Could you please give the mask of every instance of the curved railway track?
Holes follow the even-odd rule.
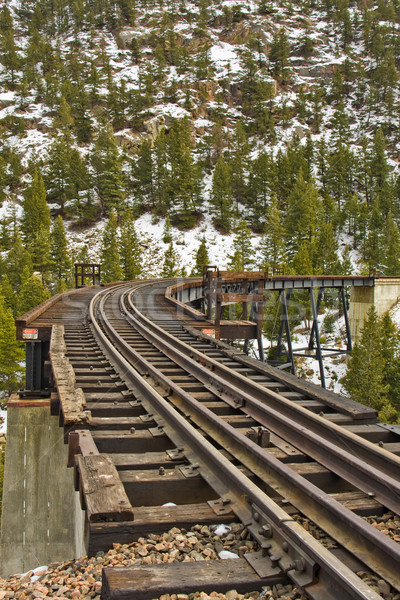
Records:
[[[390,432],[379,427],[365,408],[325,392],[318,392],[264,366],[194,331],[191,319],[178,320],[175,309],[164,302],[166,283],[120,285],[98,293],[91,301],[88,320],[64,325],[64,331],[54,331],[52,362],[61,404],[61,415],[69,440],[71,465],[75,463],[77,483],[87,515],[88,552],[110,548],[113,542],[128,543],[146,531],[160,532],[170,527],[238,519],[258,543],[258,550],[239,558],[208,565],[209,580],[216,589],[224,590],[290,580],[303,588],[311,599],[350,598],[374,599],[380,597],[355,573],[370,570],[389,583],[394,590],[400,590],[400,545],[371,525],[368,518],[388,511],[400,514],[400,459],[388,449],[398,449]],[[141,568],[105,569],[103,581],[103,598],[153,598],[164,592],[203,588],[200,581],[188,587],[194,573],[189,564],[186,574],[182,571],[149,569],[146,575]],[[65,358],[74,369],[73,387],[83,390],[79,406],[70,402],[71,393],[62,392]],[[323,544],[300,525],[307,518],[322,530]],[[171,500],[176,506],[170,508],[161,506]],[[153,587],[161,577],[164,586]]]

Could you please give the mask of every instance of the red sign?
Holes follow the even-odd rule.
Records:
[[[38,339],[38,329],[24,329],[22,335],[23,339]]]
[[[202,332],[205,335],[207,335],[211,337],[215,337],[215,330],[213,329],[203,329]]]

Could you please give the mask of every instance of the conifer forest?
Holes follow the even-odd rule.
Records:
[[[11,392],[21,377],[21,348],[12,342],[13,319],[53,294],[73,286],[73,263],[101,262],[103,282],[161,276],[201,274],[204,263],[230,270],[261,270],[283,268],[286,274],[367,274],[374,270],[389,276],[400,276],[400,0],[1,0],[0,13],[0,388]],[[381,346],[376,359],[381,380],[370,383],[367,401],[393,423],[400,416],[400,333],[390,318],[380,319],[372,312],[343,380],[343,391],[359,399],[357,364],[366,364],[356,353],[367,347],[371,327]],[[328,295],[323,304],[332,322],[335,307]]]

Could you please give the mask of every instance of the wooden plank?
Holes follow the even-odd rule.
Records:
[[[93,430],[92,436],[98,448],[101,453],[122,453],[126,452],[131,453],[140,452],[163,451],[174,448],[174,445],[166,435],[162,435],[155,437],[148,430],[137,430],[133,433],[112,430],[106,431],[99,431]]]
[[[68,467],[72,467],[75,466],[75,455],[80,454],[84,456],[96,455],[99,454],[97,447],[94,442],[90,430],[80,430],[70,431],[68,435]]]
[[[76,380],[73,368],[69,360],[66,356],[67,350],[64,335],[64,326],[59,324],[53,325],[49,354],[51,362],[55,386],[57,390],[63,422],[64,426],[87,423],[90,419],[90,413],[84,410],[86,402],[86,398],[82,389],[76,387]]]
[[[375,499],[360,491],[356,491],[352,492],[343,492],[330,494],[331,497],[350,510],[360,515],[365,515],[367,516],[372,514],[377,515],[382,514],[386,509]]]
[[[170,467],[177,462],[184,462],[184,455],[181,456],[180,461],[174,460],[165,452],[145,452],[143,453],[121,453],[109,454],[110,457],[115,465],[118,469],[137,468],[155,469],[161,467]]]
[[[233,302],[231,303],[252,302],[263,302],[264,298],[263,294],[255,293],[250,294],[229,292],[230,293],[221,293],[220,298],[221,302],[228,303]]]
[[[344,428],[349,431],[357,435],[374,443],[384,442],[388,443],[389,442],[396,441],[397,436],[390,431],[383,428],[378,425],[351,425],[349,426],[345,425]]]
[[[159,535],[175,527],[189,529],[196,524],[209,525],[221,522],[230,523],[237,520],[236,515],[226,506],[224,515],[218,516],[207,503],[205,503],[171,506],[164,506],[136,507],[134,521],[117,523],[90,523],[88,555],[93,556],[99,551],[108,551],[116,540],[122,544],[128,544],[151,533]]]
[[[209,594],[213,591],[224,593],[234,588],[239,593],[260,590],[262,586],[282,580],[282,576],[273,575],[268,578],[260,578],[246,560],[238,558],[215,561],[206,561],[179,563],[147,565],[140,565],[131,567],[109,568],[103,568],[101,600],[149,600],[159,597],[164,594],[189,594],[198,591],[202,591]]]
[[[179,469],[166,468],[161,474],[158,470],[149,469],[143,470],[122,470],[118,473],[133,506],[138,506],[161,505],[171,501],[177,504],[195,503],[199,503],[215,499],[218,497],[198,473],[189,477],[185,477]]]
[[[79,477],[79,489],[84,500],[87,516],[89,522],[110,521],[128,521],[133,520],[134,516],[133,510],[120,479],[117,470],[109,457],[101,455],[85,456],[77,455],[76,460]]]

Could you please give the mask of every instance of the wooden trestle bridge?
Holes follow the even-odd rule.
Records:
[[[68,559],[71,545],[90,554],[110,549],[113,543],[129,543],[148,533],[160,533],[176,526],[188,529],[196,524],[239,521],[258,544],[257,550],[228,560],[104,569],[102,598],[155,598],[165,593],[189,593],[193,591],[254,590],[271,583],[292,581],[314,600],[352,599],[375,600],[380,597],[360,574],[372,572],[388,583],[394,593],[399,590],[400,545],[370,524],[370,517],[387,513],[400,514],[400,436],[397,428],[380,424],[374,411],[249,356],[220,340],[256,339],[263,359],[261,335],[264,296],[276,291],[282,303],[279,342],[286,342],[287,363],[293,366],[288,305],[294,290],[309,290],[312,318],[310,345],[322,365],[323,353],[316,315],[325,289],[337,289],[347,327],[347,350],[351,345],[344,289],[348,286],[374,286],[374,279],[350,277],[310,278],[222,273],[210,267],[202,279],[143,281],[80,288],[54,297],[17,320],[18,337],[27,341],[27,377],[25,389],[10,400],[2,531],[3,569],[5,548],[15,553],[22,571],[33,546],[39,560],[47,561],[42,536],[51,550]],[[68,450],[65,464],[54,464],[56,441],[44,449],[47,439],[58,437]],[[59,498],[73,470],[75,490],[66,493],[79,496],[80,508]],[[317,540],[301,524],[304,519],[314,522],[321,532]],[[52,413],[42,430],[37,410]],[[42,466],[40,487],[32,473],[40,461]],[[241,311],[231,311],[235,318],[228,320],[229,306],[241,304]],[[37,501],[44,486],[47,490],[46,500]],[[32,431],[40,432],[29,446]],[[10,428],[19,439],[12,442]]]

